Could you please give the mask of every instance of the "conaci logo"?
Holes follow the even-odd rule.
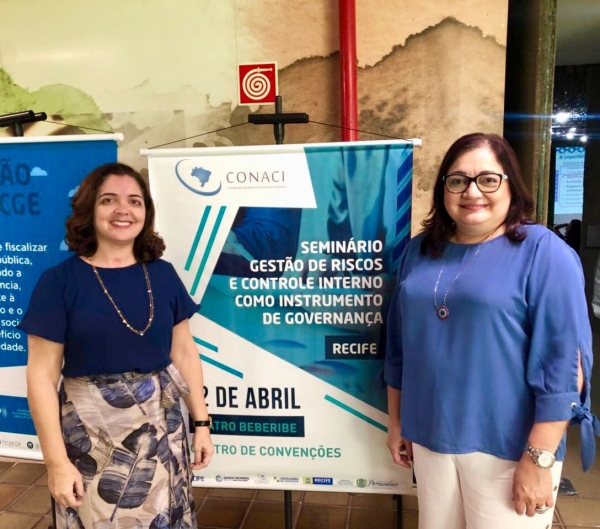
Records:
[[[175,166],[175,172],[177,177],[181,184],[189,190],[201,196],[213,196],[217,194],[221,191],[222,186],[220,181],[210,170],[198,165],[196,161],[188,159],[181,159]]]

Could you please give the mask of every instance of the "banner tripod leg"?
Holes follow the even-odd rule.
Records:
[[[285,529],[292,529],[293,525],[292,504],[292,492],[287,489],[284,493],[284,498],[285,520]]]
[[[393,498],[396,502],[397,521],[396,528],[399,529],[403,529],[403,499],[402,495],[393,495]]]

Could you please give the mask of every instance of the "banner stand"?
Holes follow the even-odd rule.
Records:
[[[384,141],[190,149],[144,149],[140,153],[148,157],[150,187],[157,207],[157,227],[167,244],[165,258],[172,263],[192,297],[202,306],[189,324],[206,372],[204,393],[214,425],[215,458],[209,468],[194,473],[194,483],[201,487],[252,488],[284,491],[284,529],[293,528],[292,492],[309,490],[390,494],[397,503],[397,527],[402,527],[402,494],[415,494],[412,472],[394,466],[385,445],[387,410],[382,372],[384,354],[383,323],[400,255],[410,237],[412,150],[421,140]]]
[[[259,115],[262,119],[267,119],[269,124],[273,124],[274,135],[276,144],[280,145],[284,143],[284,128],[286,123],[295,123],[299,122],[291,119],[288,120],[283,114],[282,101],[282,95],[276,95],[275,114]],[[284,525],[285,529],[293,529],[292,490],[284,490]],[[250,113],[249,122],[256,124],[265,124],[265,122],[252,121],[256,116]],[[308,123],[308,115],[304,114],[300,123]]]
[[[274,127],[274,133],[276,144],[283,144],[284,130],[284,121],[276,121],[277,115],[282,113],[282,98],[279,94],[276,98],[276,113],[269,116],[275,120]],[[286,490],[284,493],[284,525],[285,529],[293,529],[292,498],[292,491]],[[402,495],[393,495],[393,498],[396,503],[397,511],[397,529],[403,529],[402,508]],[[307,122],[308,120],[308,116],[306,116]]]
[[[122,134],[4,137],[0,138],[0,224],[1,228],[0,253],[0,456],[36,460],[44,459],[27,404],[26,391],[27,335],[16,328],[27,309],[32,291],[42,273],[70,256],[65,241],[65,221],[71,211],[70,200],[84,176],[99,165],[117,161],[117,142],[123,139]]]
[[[397,523],[396,525],[397,529],[403,529],[403,515],[402,517],[403,509],[403,496],[401,495],[393,495],[393,498],[396,503]]]
[[[292,493],[289,489],[284,492],[284,513],[285,518],[284,521],[285,525],[285,529],[292,529],[293,525],[292,508]]]

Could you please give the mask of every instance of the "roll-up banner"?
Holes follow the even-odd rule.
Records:
[[[43,459],[27,403],[25,369],[27,358],[27,335],[16,328],[26,310],[34,287],[43,271],[68,257],[68,250],[64,242],[66,219],[70,213],[70,199],[85,175],[100,164],[117,161],[117,140],[123,140],[120,134],[71,136],[0,138],[0,451],[0,455],[30,459]]]
[[[209,467],[193,476],[198,485],[216,487],[361,492],[412,493],[412,472],[394,465],[386,445],[386,390],[382,375],[385,344],[383,322],[393,286],[398,259],[410,236],[412,152],[414,142],[396,141],[141,151],[148,157],[150,185],[157,209],[157,227],[167,244],[166,259],[172,262],[189,291],[202,308],[189,322],[205,371],[205,396],[213,422],[213,440],[217,451]]]

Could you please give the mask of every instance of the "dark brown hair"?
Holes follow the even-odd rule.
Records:
[[[424,236],[421,245],[421,252],[437,258],[442,254],[447,243],[454,234],[456,226],[445,208],[444,199],[444,183],[442,179],[458,158],[467,152],[482,148],[488,148],[494,155],[508,177],[507,181],[511,192],[511,203],[505,221],[505,234],[512,242],[521,242],[526,236],[524,231],[519,229],[520,225],[533,223],[532,217],[533,211],[533,201],[531,195],[523,183],[519,166],[516,156],[512,148],[504,138],[494,134],[472,133],[461,137],[453,143],[445,155],[439,169],[433,192],[432,205],[427,217],[422,223]]]
[[[141,175],[132,168],[122,163],[109,163],[96,168],[85,177],[71,201],[72,213],[66,223],[66,242],[70,250],[81,256],[88,257],[92,256],[97,250],[97,242],[94,224],[94,217],[95,205],[98,192],[104,181],[111,175],[132,177],[141,188],[145,207],[145,222],[140,234],[135,238],[133,251],[136,260],[141,263],[147,263],[152,262],[161,257],[165,249],[165,245],[163,240],[154,229],[155,209],[148,187]]]

